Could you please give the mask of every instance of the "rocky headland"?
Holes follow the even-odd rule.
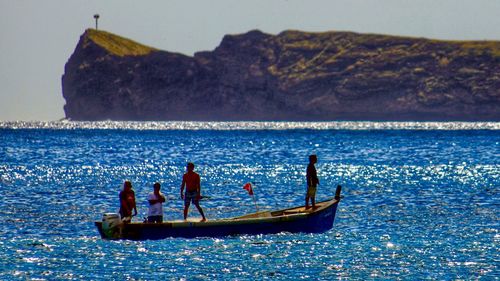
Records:
[[[159,50],[107,32],[88,29],[80,38],[75,50],[67,62],[62,80],[62,90],[66,103],[64,107],[66,118],[73,120],[203,120],[214,121],[253,120],[322,121],[326,120],[467,121],[500,121],[500,41],[447,41],[345,32],[314,33],[295,31],[285,31],[277,35],[266,34],[256,30],[237,35],[226,35],[216,50],[200,52],[190,56]]]

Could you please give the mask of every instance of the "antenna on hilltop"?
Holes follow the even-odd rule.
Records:
[[[100,14],[96,14],[93,16],[95,20],[96,29],[95,27],[96,31],[98,28],[98,20],[100,16],[98,15]]]

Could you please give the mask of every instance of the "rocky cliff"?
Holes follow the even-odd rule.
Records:
[[[242,35],[226,35],[216,50],[196,53],[194,57],[158,50],[107,32],[88,29],[81,37],[74,52],[66,64],[62,82],[66,118],[74,120],[346,120],[489,120],[500,121],[500,42],[482,41],[457,42],[342,32],[311,33],[287,30],[275,36],[254,30]]]

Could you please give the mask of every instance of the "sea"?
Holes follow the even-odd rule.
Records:
[[[156,122],[55,122],[0,122],[0,280],[500,280],[500,122]],[[306,167],[310,153],[319,157],[316,166],[320,183],[317,193],[317,201],[332,198],[338,183],[343,189],[333,228],[323,233],[281,233],[270,235],[246,235],[212,238],[202,237],[194,239],[177,238],[141,241],[101,239],[94,224],[102,219],[103,214],[117,212],[119,207],[118,195],[125,180],[131,180],[136,195],[138,214],[133,221],[142,221],[147,214],[147,195],[158,181],[168,199],[163,208],[166,220],[182,220],[181,180],[187,162],[193,162],[201,177],[202,195],[207,196],[200,202],[209,220],[237,216],[260,210],[280,209],[304,204]],[[253,183],[255,203],[243,186],[247,182]],[[190,218],[199,218],[198,211],[191,209]]]

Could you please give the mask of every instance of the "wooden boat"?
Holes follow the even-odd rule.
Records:
[[[332,228],[338,204],[340,200],[340,186],[338,186],[335,197],[329,200],[317,203],[315,209],[310,208],[306,210],[304,206],[274,211],[262,211],[238,217],[225,219],[209,220],[205,222],[191,221],[168,221],[161,223],[143,223],[139,222],[123,223],[110,223],[104,219],[95,223],[102,238],[109,239],[150,240],[162,239],[170,237],[183,237],[187,238],[200,237],[215,237],[246,234],[250,235],[265,234],[270,234],[282,232],[292,232],[317,233],[324,232]]]

